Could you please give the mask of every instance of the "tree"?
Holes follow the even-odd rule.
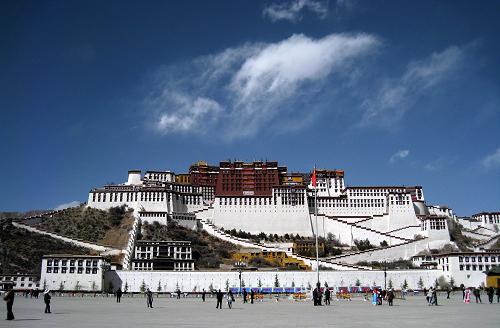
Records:
[[[180,290],[179,284],[180,283],[176,282],[176,291],[179,290]]]
[[[277,273],[275,276],[274,285],[274,287],[280,287],[280,284]]]
[[[295,283],[293,279],[292,281],[291,286],[293,289],[295,287]]]
[[[328,288],[328,285],[327,281],[325,281],[324,286],[326,288]]]
[[[388,284],[388,288],[391,289],[393,288],[393,284],[392,279],[389,279]]]
[[[457,286],[455,286],[455,281],[453,277],[450,277],[450,279],[449,284],[452,289],[453,289]]]
[[[160,293],[162,291],[161,280],[158,281],[157,292]]]
[[[225,285],[226,287],[226,291],[229,290],[229,279],[227,279]]]
[[[438,284],[440,289],[445,290],[449,288],[450,286],[450,285],[444,276],[440,276],[437,280]]]
[[[383,240],[380,244],[381,247],[388,247],[388,244],[386,240]]]
[[[79,291],[81,288],[81,286],[79,282],[80,281],[76,281],[74,288],[75,291]]]
[[[406,279],[405,279],[402,286],[403,289],[407,289],[408,287],[408,283]]]
[[[46,290],[47,288],[47,283],[45,278],[43,284],[43,289]]]
[[[113,293],[114,289],[114,286],[112,281],[109,281],[108,288],[107,292],[112,293]]]
[[[355,283],[356,284],[354,285],[359,287],[361,284],[360,280],[358,279],[360,278],[357,278]]]
[[[208,288],[211,294],[214,290],[214,288],[212,283],[211,282]]]
[[[439,287],[439,282],[437,278],[434,283],[434,287],[437,288]]]
[[[422,277],[420,277],[418,282],[417,285],[419,289],[423,289],[424,287],[424,283]]]
[[[64,285],[62,281],[61,280],[59,287],[59,291],[63,291],[64,289]]]
[[[139,289],[140,289],[140,292],[144,293],[146,290],[146,285],[144,280],[142,280],[142,282]]]
[[[95,281],[92,281],[91,288],[92,291],[95,291],[97,287]]]
[[[260,277],[258,280],[258,286],[259,288],[262,287],[262,283]]]
[[[127,279],[124,286],[124,293],[127,293],[129,287]]]
[[[241,287],[245,287],[245,282],[243,278],[241,281]]]

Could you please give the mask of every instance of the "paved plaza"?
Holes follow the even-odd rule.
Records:
[[[324,327],[328,326],[347,327],[432,327],[451,327],[455,328],[466,327],[498,327],[500,320],[500,307],[499,303],[487,304],[487,297],[483,294],[483,304],[472,303],[468,305],[461,303],[461,294],[454,294],[450,300],[441,295],[439,307],[428,307],[423,296],[410,297],[406,300],[396,299],[394,308],[384,305],[375,307],[359,298],[348,301],[334,301],[331,306],[313,307],[311,301],[295,302],[284,298],[278,302],[269,298],[254,304],[242,304],[241,299],[237,299],[230,311],[225,302],[223,310],[215,309],[216,302],[214,298],[208,298],[204,304],[199,298],[154,298],[154,309],[147,309],[145,298],[139,296],[122,298],[122,302],[118,305],[113,297],[52,297],[52,314],[43,314],[44,306],[42,299],[28,299],[18,296],[15,301],[14,307],[15,321],[5,321],[5,305],[2,303],[0,327],[64,327],[68,328],[89,327],[213,327]]]

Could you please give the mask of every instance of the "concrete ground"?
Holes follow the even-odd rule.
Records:
[[[324,327],[328,326],[349,327],[451,327],[455,328],[468,327],[498,327],[500,320],[500,303],[487,304],[487,296],[483,295],[483,304],[467,304],[461,303],[461,293],[453,295],[449,301],[442,295],[439,300],[440,306],[427,306],[424,296],[412,296],[405,300],[395,299],[395,306],[374,306],[358,297],[350,301],[334,301],[331,306],[313,307],[311,301],[295,302],[285,298],[277,302],[269,298],[254,304],[242,304],[241,299],[237,299],[230,311],[224,301],[223,311],[215,309],[215,298],[208,298],[204,304],[199,298],[183,298],[179,300],[159,297],[154,299],[153,309],[146,308],[146,301],[142,296],[124,297],[119,305],[113,297],[52,297],[52,314],[44,314],[43,299],[28,299],[17,295],[14,306],[15,321],[3,321],[6,316],[4,303],[0,312],[0,327],[49,327],[53,328],[62,327],[76,328],[81,327],[216,327]]]

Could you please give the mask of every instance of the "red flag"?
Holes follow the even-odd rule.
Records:
[[[312,186],[315,187],[316,187],[316,170],[314,167],[312,178]]]

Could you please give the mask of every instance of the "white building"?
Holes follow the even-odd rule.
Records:
[[[30,274],[25,274],[17,273],[19,274],[4,275],[0,275],[0,286],[6,283],[12,284],[14,290],[28,290],[40,288],[39,276]]]
[[[136,242],[134,256],[132,262],[132,270],[149,271],[157,270],[174,271],[192,271],[195,269],[192,254],[191,242],[185,241],[151,241],[141,240]]]
[[[477,222],[478,222],[479,226],[485,228],[490,229],[496,232],[500,231],[500,212],[480,212],[482,213],[474,214],[471,218]]]
[[[102,256],[82,255],[72,255],[58,254],[56,255],[47,255],[43,256],[42,261],[41,276],[40,280],[42,285],[50,290],[71,291],[103,291],[103,274],[110,266],[110,261]]]

